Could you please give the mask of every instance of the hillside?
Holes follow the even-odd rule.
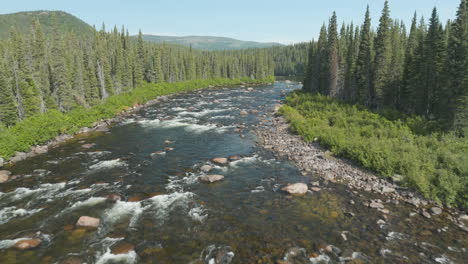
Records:
[[[94,29],[84,21],[72,15],[62,11],[29,11],[27,12],[22,12],[0,15],[0,39],[4,39],[8,38],[12,27],[16,27],[20,32],[29,34],[31,29],[31,24],[34,19],[38,18],[42,26],[45,33],[47,34],[51,33],[52,28],[51,26],[54,20],[56,21],[60,31],[63,32],[75,32],[81,34],[92,34]]]
[[[150,42],[163,43],[163,42],[170,43],[187,46],[191,46],[196,49],[209,50],[231,50],[236,49],[259,48],[263,48],[275,46],[284,46],[279,43],[266,43],[250,41],[244,41],[231,38],[224,37],[202,36],[169,36],[147,35],[143,35],[143,39]]]

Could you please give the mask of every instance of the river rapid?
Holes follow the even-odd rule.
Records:
[[[319,180],[314,175],[303,176],[295,166],[284,160],[275,159],[273,154],[257,145],[254,130],[258,124],[268,125],[272,117],[272,110],[290,91],[300,88],[299,83],[277,82],[272,85],[258,86],[253,89],[242,87],[210,89],[175,95],[162,102],[141,110],[117,124],[112,125],[107,133],[99,132],[75,138],[45,154],[20,162],[9,168],[17,178],[0,185],[0,263],[284,263],[463,263],[467,256],[468,240],[466,234],[442,215],[428,219],[413,214],[410,207],[402,204],[391,207],[392,215],[381,225],[382,214],[361,204],[368,198],[365,193],[350,192],[344,185],[337,184],[321,185],[321,190],[300,196],[292,196],[280,191],[286,184],[301,182],[310,184]],[[76,222],[82,215],[101,219],[98,229],[76,227]],[[19,241],[32,238],[42,241],[38,247],[27,250],[19,250],[13,246]],[[200,182],[198,177],[207,174],[224,175],[224,181],[208,184]],[[211,159],[217,157],[232,157],[227,165],[214,164]],[[203,172],[200,168],[205,165],[213,167],[209,172]]]

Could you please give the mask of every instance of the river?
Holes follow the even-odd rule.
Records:
[[[268,124],[274,105],[281,101],[288,92],[301,87],[297,83],[277,82],[273,85],[257,86],[253,90],[242,87],[203,90],[172,96],[168,100],[141,110],[122,122],[112,125],[108,133],[97,133],[76,138],[42,155],[17,163],[10,169],[18,178],[0,185],[0,263],[205,263],[216,264],[215,259],[222,263],[280,263],[279,260],[290,259],[290,263],[333,263],[348,262],[354,259],[352,263],[463,263],[467,256],[467,235],[442,216],[427,220],[418,215],[411,215],[411,209],[403,205],[395,205],[389,220],[383,225],[377,224],[382,215],[360,204],[367,194],[352,193],[340,184],[329,185],[320,191],[300,196],[290,196],[280,190],[289,183],[318,181],[313,177],[305,177],[289,162],[275,159],[271,153],[257,146],[254,127],[261,122]],[[223,181],[210,184],[201,183],[197,178],[204,174],[199,168],[204,165],[212,166],[211,174],[219,174],[225,177]],[[75,227],[75,223],[82,215],[100,218],[100,226],[96,229]],[[37,238],[42,242],[37,248],[21,251],[12,246],[24,238]],[[232,161],[225,166],[213,164],[211,159],[216,157],[231,157]],[[105,196],[112,195],[120,201],[112,202]]]

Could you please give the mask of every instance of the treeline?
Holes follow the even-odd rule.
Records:
[[[280,76],[305,76],[309,49],[309,43],[299,43],[291,45],[283,46],[276,46],[264,49],[271,55],[275,64],[275,75]]]
[[[78,106],[87,108],[101,103],[109,96],[129,92],[144,83],[176,82],[187,80],[221,78],[238,78],[247,77],[261,80],[274,74],[274,64],[271,56],[264,50],[219,51],[215,52],[201,51],[173,45],[148,43],[144,42],[140,31],[138,39],[131,38],[126,30],[114,28],[111,32],[107,32],[104,26],[91,37],[84,36],[73,33],[60,33],[56,24],[52,23],[53,33],[47,38],[39,21],[35,20],[32,24],[30,34],[22,35],[12,27],[9,40],[0,42],[0,124],[10,126],[21,120],[52,109],[66,112]]]
[[[372,108],[388,108],[411,114],[417,114],[437,123],[440,129],[454,129],[468,136],[468,0],[461,0],[456,19],[443,25],[439,18],[435,7],[427,25],[423,17],[414,16],[409,32],[402,21],[390,18],[390,8],[386,0],[376,33],[373,29],[368,7],[363,25],[344,24],[338,29],[336,13],[332,15],[328,24],[322,26],[319,38],[310,45],[307,70],[304,86],[305,91],[322,94],[354,103],[360,103]]]

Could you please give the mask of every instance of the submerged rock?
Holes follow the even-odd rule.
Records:
[[[226,165],[228,163],[228,159],[226,158],[219,157],[217,158],[213,158],[211,161],[216,164],[221,165]]]
[[[235,255],[231,250],[231,248],[227,246],[221,246],[211,245],[207,247],[202,251],[201,257],[200,257],[204,264],[227,264],[231,263]]]
[[[105,197],[108,202],[114,203],[121,200],[121,196],[117,194],[108,194],[110,195],[106,195]]]
[[[248,112],[243,110],[242,112],[241,110],[239,114],[242,116],[247,116],[248,114]]]
[[[222,175],[202,175],[204,176],[200,176],[199,179],[202,182],[207,183],[211,183],[220,181],[224,179],[224,176]]]
[[[290,194],[303,194],[307,193],[308,189],[308,188],[307,184],[303,183],[294,183],[296,184],[291,184],[281,189],[284,191]]]
[[[98,227],[100,223],[100,219],[92,217],[86,216],[81,216],[78,220],[76,224],[76,226],[81,227],[85,227],[96,228]]]
[[[116,244],[111,247],[111,253],[116,255],[121,254],[126,254],[133,250],[134,250],[135,246],[132,244],[126,242],[122,242]]]
[[[442,213],[442,209],[438,207],[433,207],[430,209],[432,214],[434,215],[438,215]]]
[[[85,144],[81,146],[82,148],[89,149],[94,147],[95,146],[97,145],[95,143],[91,143],[89,144]]]
[[[0,170],[0,183],[4,183],[4,182],[8,181],[11,174],[11,172],[7,170]]]
[[[37,239],[25,239],[23,240],[17,241],[14,245],[14,246],[16,249],[25,250],[34,248],[38,247],[41,243],[41,240]]]

